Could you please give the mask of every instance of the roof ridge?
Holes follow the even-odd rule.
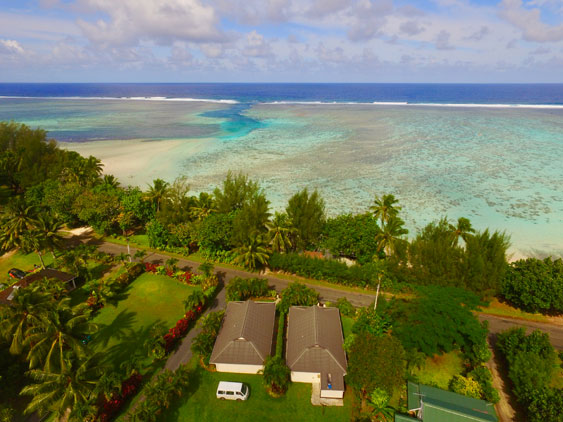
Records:
[[[249,299],[244,302],[245,309],[244,312],[244,317],[242,322],[240,331],[239,335],[237,339],[241,338],[246,339],[245,333],[246,335],[247,321],[248,321],[250,312],[249,313],[250,304],[251,300]]]
[[[314,345],[319,346],[320,346],[319,341],[319,331],[318,316],[317,314],[318,310],[318,306],[314,306],[313,309],[313,315],[314,335]]]

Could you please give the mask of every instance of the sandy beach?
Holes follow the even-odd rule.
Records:
[[[181,158],[189,157],[205,149],[212,139],[184,139],[182,140],[126,140],[96,141],[75,143],[65,142],[58,142],[61,148],[77,152],[84,156],[94,156],[100,159],[104,165],[104,173],[115,175],[122,185],[128,185],[144,187],[149,181],[159,178],[171,181],[178,177],[177,165]]]

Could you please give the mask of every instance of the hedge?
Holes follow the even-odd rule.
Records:
[[[376,263],[371,263],[363,265],[354,265],[350,267],[340,261],[311,258],[294,253],[286,254],[275,253],[270,257],[269,264],[270,269],[275,271],[279,270],[288,272],[309,278],[327,281],[348,286],[369,287],[375,287],[377,284],[377,278],[381,271],[381,265]]]
[[[243,301],[253,297],[264,297],[269,295],[268,279],[252,278],[245,279],[240,277],[236,277],[226,286],[226,297],[227,301]]]
[[[284,341],[285,319],[286,314],[284,312],[280,312],[278,323],[278,328],[276,342],[276,347],[275,356],[279,357],[283,357],[283,345]]]

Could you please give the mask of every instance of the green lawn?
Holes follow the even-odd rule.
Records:
[[[427,358],[425,365],[422,369],[414,371],[414,375],[416,375],[420,383],[439,387],[443,389],[448,390],[449,383],[453,376],[463,373],[463,359],[459,351],[454,351],[441,355],[437,355],[431,358]]]
[[[353,396],[350,390],[345,394],[345,407],[319,407],[311,405],[311,384],[293,383],[284,397],[274,399],[268,395],[262,384],[262,377],[258,375],[220,373],[207,372],[198,366],[194,373],[191,386],[177,404],[166,411],[159,420],[169,422],[195,421],[206,422],[219,421],[217,422],[256,421],[276,420],[289,422],[340,421],[350,420]],[[250,388],[250,398],[246,401],[240,402],[216,399],[215,395],[217,387],[219,381],[236,381],[246,383]]]
[[[347,336],[352,333],[352,327],[355,321],[355,320],[349,317],[343,316],[341,316],[342,325],[343,329],[343,335],[345,340]]]
[[[14,254],[7,254],[0,257],[0,283],[7,283],[11,284],[15,280],[6,275],[11,268],[17,268],[24,271],[33,270],[35,264],[40,265],[40,261],[38,256],[36,253],[24,254],[18,252]],[[49,253],[42,256],[46,266],[52,265],[53,260],[51,254]]]
[[[117,306],[108,305],[99,311],[92,321],[99,325],[99,330],[94,336],[90,344],[96,352],[102,352],[110,363],[118,365],[136,352],[143,349],[143,345],[153,327],[171,328],[184,314],[184,307],[183,302],[196,287],[188,286],[166,276],[145,273],[130,284],[124,294],[124,298],[118,302]]]

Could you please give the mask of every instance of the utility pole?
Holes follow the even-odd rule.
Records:
[[[376,311],[376,307],[377,307],[379,293],[380,289],[381,281],[381,274],[379,274],[378,277],[378,283],[377,287],[376,296],[374,304],[374,311]]]

